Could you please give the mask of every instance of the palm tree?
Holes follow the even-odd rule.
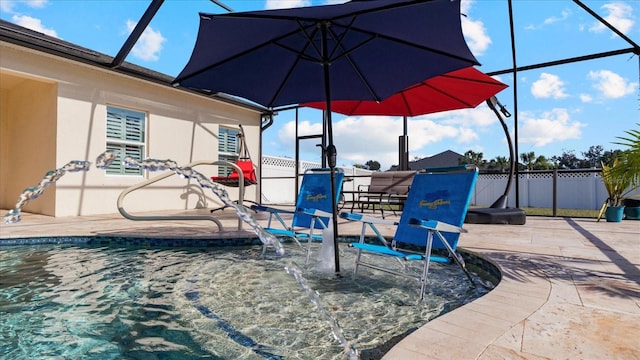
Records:
[[[509,161],[506,157],[502,156],[497,156],[495,159],[495,163],[498,168],[499,168],[501,172],[503,172],[507,169],[509,165]]]
[[[527,170],[533,170],[533,166],[536,159],[534,151],[526,153],[522,153],[521,152],[520,157],[523,163]]]
[[[624,132],[629,136],[623,137],[616,137],[622,141],[613,143],[616,144],[628,147],[622,151],[618,156],[620,163],[612,171],[612,175],[628,178],[632,188],[634,189],[640,187],[640,128],[638,129],[634,129]],[[640,122],[636,125],[640,126]]]
[[[551,169],[555,166],[543,155],[539,155],[535,160],[533,165],[533,169],[538,170],[546,170]]]
[[[483,160],[483,154],[484,153],[480,152],[477,153],[472,150],[468,150],[468,151],[464,153],[464,159],[468,164],[472,164],[478,166],[479,168],[483,168],[487,160]]]
[[[615,144],[626,146],[628,148],[621,151],[615,159],[609,164],[602,163],[602,180],[609,194],[609,198],[604,203],[598,216],[599,221],[607,206],[617,206],[624,205],[625,196],[640,186],[640,130],[630,130],[625,132],[629,137],[616,137],[622,142],[616,142]]]

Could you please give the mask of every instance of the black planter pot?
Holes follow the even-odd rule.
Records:
[[[623,199],[621,204],[627,207],[640,207],[640,200],[638,199],[633,199],[629,198],[627,199]]]
[[[640,200],[634,199],[624,199],[621,203],[625,206],[624,213],[624,219],[633,220],[640,220]]]

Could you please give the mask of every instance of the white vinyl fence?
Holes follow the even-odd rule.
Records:
[[[581,170],[557,170],[556,175],[556,207],[564,209],[581,209],[598,210],[608,196],[601,179],[599,170],[593,169],[583,169]],[[267,204],[275,204],[290,205],[295,203],[296,196],[295,185],[295,163],[294,159],[268,156],[262,156],[262,203]],[[554,171],[533,171],[518,174],[519,207],[552,208],[554,199]],[[488,207],[504,193],[508,178],[508,174],[484,174],[480,173],[471,201],[472,205]],[[343,190],[357,190],[358,185],[369,185],[371,171],[352,167],[341,167],[349,180],[343,184]],[[300,163],[298,173],[301,174],[308,169],[321,167],[321,163],[305,162]],[[514,179],[508,198],[508,207],[515,207],[515,195],[516,185]],[[640,196],[640,190],[633,193]]]
[[[558,170],[556,174],[556,207],[564,209],[579,209],[598,210],[608,196],[601,179],[600,172],[594,169],[584,169],[582,170]],[[518,174],[519,200],[519,207],[552,208],[554,199],[554,171],[532,171]],[[480,206],[490,206],[497,198],[503,194],[508,178],[508,174],[480,174],[476,186],[471,203]],[[515,195],[516,185],[514,180],[508,198],[508,207],[515,207]]]
[[[295,204],[296,195],[295,178],[296,174],[295,159],[269,156],[262,156],[262,188],[261,199],[262,203],[272,205],[276,204],[289,205]],[[343,170],[346,177],[350,177],[343,184],[343,190],[353,191],[358,189],[358,185],[368,185],[370,181],[370,177],[371,171],[353,167],[343,167],[338,167]],[[302,161],[299,164],[298,174],[303,174],[307,170],[315,168],[321,168],[321,163]],[[298,188],[302,177],[300,175],[299,179]]]

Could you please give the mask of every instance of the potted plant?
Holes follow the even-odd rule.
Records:
[[[622,203],[624,196],[630,187],[631,181],[630,177],[623,173],[616,171],[623,161],[620,157],[616,157],[610,166],[602,162],[602,171],[601,175],[604,186],[608,193],[608,197],[602,207],[598,219],[599,220],[604,212],[606,220],[610,222],[618,222],[622,220],[623,216],[624,207]]]
[[[640,130],[631,130],[625,132],[629,137],[617,137],[622,141],[615,144],[627,146],[616,159],[609,165],[602,163],[602,180],[609,196],[602,207],[598,218],[598,222],[604,213],[607,221],[621,221],[624,213],[625,204],[634,204],[624,197],[640,186]]]
[[[638,129],[631,130],[624,132],[628,135],[624,137],[617,137],[620,141],[615,144],[626,146],[621,156],[623,160],[615,171],[615,175],[626,174],[630,181],[630,191],[637,189],[640,185],[640,123]],[[625,207],[624,209],[625,219],[640,219],[640,194],[622,199],[622,203]]]

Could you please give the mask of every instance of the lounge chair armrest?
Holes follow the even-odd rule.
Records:
[[[308,215],[316,217],[325,217],[330,218],[334,215],[331,213],[317,209],[309,208],[300,208],[302,209],[297,209],[298,212],[301,212]]]
[[[294,211],[286,210],[260,205],[253,205],[252,204],[251,209],[258,212],[260,212],[279,213],[294,214]]]
[[[460,227],[442,222],[435,220],[410,218],[408,222],[410,225],[427,229],[436,231],[456,233],[465,233],[468,231]]]
[[[340,217],[348,220],[355,221],[363,222],[371,224],[379,224],[394,225],[398,225],[397,221],[382,219],[366,215],[359,213],[341,212]]]

